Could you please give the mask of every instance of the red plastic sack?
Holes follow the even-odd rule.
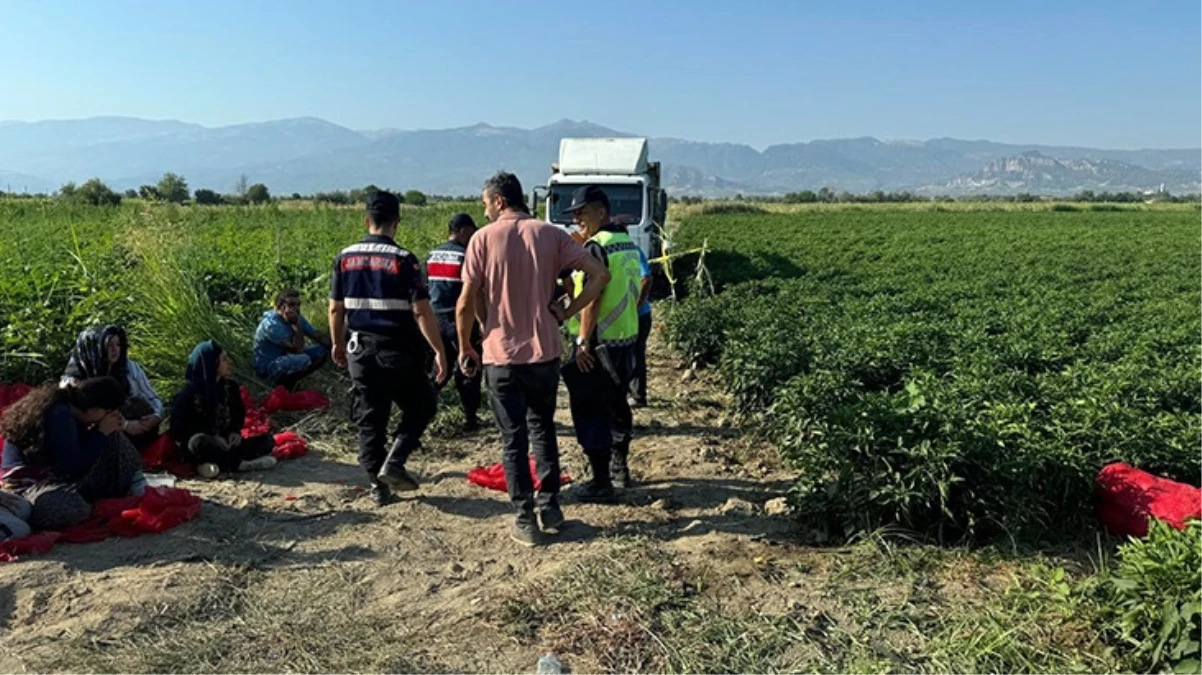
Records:
[[[507,485],[502,463],[498,463],[487,467],[477,467],[468,471],[467,476],[468,481],[479,486],[498,491],[507,491]],[[537,475],[535,459],[530,458],[530,470],[533,477],[535,491],[541,488],[541,483]],[[573,479],[566,474],[561,474],[561,485],[569,484]]]
[[[55,542],[84,543],[100,541],[113,536],[135,537],[148,533],[161,533],[196,517],[200,512],[202,500],[186,490],[174,488],[157,487],[147,489],[145,496],[98,500],[94,505],[91,517],[85,522],[58,532],[41,532],[19,539],[0,542],[0,562],[14,561],[18,555],[29,553],[43,553],[49,551]]]
[[[60,535],[55,532],[37,532],[21,538],[0,541],[0,562],[15,562],[20,555],[46,553],[52,548],[54,543],[58,540]]]
[[[270,392],[264,402],[262,408],[268,414],[278,411],[305,411],[321,409],[327,409],[330,405],[329,399],[323,394],[314,390],[306,390],[295,392],[291,392],[283,386],[278,386]]]
[[[154,471],[165,470],[174,475],[185,478],[197,475],[196,469],[193,465],[180,461],[176,444],[167,434],[161,434],[153,443],[141,452],[143,463],[146,469]]]
[[[1147,534],[1149,517],[1160,519],[1179,529],[1183,529],[1187,520],[1202,518],[1202,489],[1156,476],[1123,463],[1114,463],[1103,468],[1096,478],[1097,504],[1097,516],[1106,528],[1117,534],[1142,537]]]
[[[274,436],[275,446],[271,454],[279,460],[294,459],[302,456],[307,453],[307,441],[291,431],[287,431]]]
[[[266,413],[259,409],[248,409],[243,427],[240,433],[245,438],[264,435],[270,432],[272,424],[271,420]]]
[[[240,386],[240,395],[243,403],[246,410],[249,411],[258,407],[251,396],[246,386]]]
[[[0,416],[10,406],[18,401],[34,389],[29,384],[8,384],[0,383]]]

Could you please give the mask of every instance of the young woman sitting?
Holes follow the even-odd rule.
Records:
[[[108,376],[115,378],[121,385],[125,396],[121,411],[126,421],[123,430],[139,450],[144,449],[158,437],[160,426],[164,418],[164,407],[142,368],[128,357],[128,339],[125,331],[118,326],[91,326],[80,334],[60,383],[63,388],[93,377]]]
[[[181,457],[197,465],[199,473],[206,478],[213,478],[223,472],[264,470],[275,466],[276,460],[271,454],[275,442],[270,433],[243,439],[240,432],[245,422],[246,412],[237,383],[231,379],[232,361],[215,341],[206,341],[197,345],[189,358],[186,374],[188,382],[173,402],[169,433],[178,446]]]
[[[146,486],[139,454],[121,431],[124,420],[119,410],[124,400],[124,390],[114,377],[90,378],[66,389],[49,382],[35,390],[8,409],[0,420],[0,434],[5,438],[0,465],[0,481],[5,489],[17,493],[30,503],[29,522],[34,529],[53,530],[77,524],[87,519],[96,500],[143,494]]]

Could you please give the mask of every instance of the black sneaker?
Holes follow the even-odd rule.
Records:
[[[469,416],[464,423],[464,430],[469,433],[478,431],[481,427],[479,419],[475,416]]]
[[[377,477],[378,479],[394,491],[400,492],[413,491],[419,489],[419,483],[405,468],[401,467],[397,469],[389,470],[386,468],[381,470]]]
[[[604,504],[617,504],[617,495],[612,485],[599,485],[595,479],[581,484],[572,490],[572,494],[574,498],[583,503]]]
[[[383,507],[397,502],[398,498],[391,491],[388,486],[377,480],[372,482],[371,492],[371,496],[373,500],[378,507]]]
[[[510,533],[512,539],[523,546],[532,547],[538,546],[542,541],[541,534],[536,525],[532,517],[524,518],[520,517],[515,520]]]
[[[539,521],[542,532],[551,534],[557,534],[564,524],[565,518],[560,507],[553,505],[542,507],[539,512]]]

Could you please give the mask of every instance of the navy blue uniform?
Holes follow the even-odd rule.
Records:
[[[458,366],[459,347],[455,311],[463,287],[462,270],[466,247],[453,240],[434,248],[427,257],[426,268],[432,306],[438,317],[440,333],[447,353],[448,362],[453,370],[453,378],[469,427],[475,427],[482,397],[481,392],[482,368],[472,378],[465,375]],[[482,336],[478,325],[474,323],[472,331],[473,346],[478,354],[482,352]]]
[[[381,468],[403,468],[409,456],[420,444],[420,438],[436,413],[436,394],[424,370],[425,342],[413,313],[414,304],[430,297],[417,257],[384,235],[368,235],[362,241],[343,250],[334,261],[331,285],[331,300],[342,301],[346,310],[348,370],[354,384],[351,417],[358,427],[359,461],[374,482]],[[387,427],[393,402],[403,411],[391,448],[387,449]]]

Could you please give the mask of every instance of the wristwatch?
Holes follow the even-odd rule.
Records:
[[[578,336],[576,339],[576,343],[577,347],[587,346],[588,340],[582,336]]]

